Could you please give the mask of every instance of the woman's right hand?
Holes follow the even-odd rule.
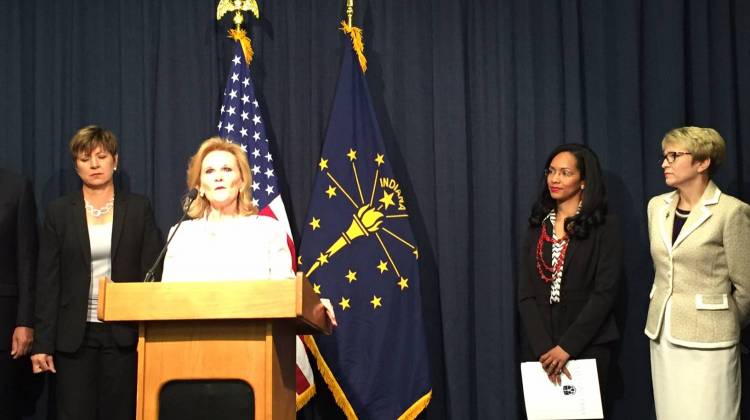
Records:
[[[34,374],[40,373],[50,371],[48,372],[56,373],[53,357],[52,355],[41,353],[31,355],[32,369]]]

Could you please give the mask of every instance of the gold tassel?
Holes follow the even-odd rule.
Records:
[[[304,335],[303,339],[308,348],[314,355],[318,369],[329,388],[338,406],[342,409],[348,420],[353,420],[358,419],[350,403],[321,354],[312,336]]]
[[[358,57],[359,62],[363,73],[367,71],[367,62],[366,58],[364,54],[364,46],[362,33],[362,29],[352,26],[348,25],[346,21],[341,21],[342,25],[340,29],[351,37],[352,41],[352,46]]]
[[[298,411],[308,403],[311,398],[315,395],[316,391],[315,385],[311,384],[305,391],[296,398],[296,411]]]
[[[240,42],[244,55],[246,61],[248,66],[251,64],[253,57],[254,53],[251,45],[251,41],[247,34],[245,30],[241,29],[229,29],[229,38],[234,40]]]
[[[354,420],[358,418],[347,398],[321,354],[315,342],[314,337],[305,335],[303,339],[308,348],[312,353],[316,361],[318,369],[332,393],[337,404],[341,408],[348,420]],[[402,414],[398,418],[398,420],[413,420],[426,408],[430,401],[432,396],[432,390],[419,399]]]
[[[400,416],[399,415],[398,420],[414,420],[424,409],[429,403],[431,399],[432,393],[432,389],[428,393],[423,396],[418,400]]]

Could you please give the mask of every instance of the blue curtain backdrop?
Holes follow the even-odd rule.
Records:
[[[607,177],[611,206],[623,222],[626,280],[617,313],[623,335],[614,375],[612,419],[653,418],[647,340],[642,333],[652,273],[647,247],[645,205],[648,197],[666,191],[657,161],[661,136],[670,128],[689,124],[716,127],[728,141],[728,160],[715,179],[724,191],[750,202],[750,2],[735,0],[628,1],[520,0],[475,1],[465,0],[401,1],[358,0],[356,23],[364,29],[369,69],[366,74],[390,158],[411,207],[412,222],[421,250],[421,279],[434,397],[424,418],[516,418],[519,414],[520,385],[516,352],[515,261],[520,238],[548,151],[563,141],[585,142],[599,154]],[[66,144],[77,128],[94,122],[114,130],[121,142],[119,185],[151,197],[162,232],[177,219],[187,160],[202,139],[214,133],[232,45],[225,35],[228,23],[215,23],[215,2],[204,0],[123,1],[39,0],[0,0],[0,165],[33,178],[39,211],[52,199],[77,186]],[[252,23],[255,83],[261,96],[295,234],[302,228],[336,84],[342,51],[342,35],[338,28],[345,1],[260,0],[261,19]],[[332,419],[333,405],[316,401],[307,415]],[[36,405],[36,418],[44,418],[45,395]]]

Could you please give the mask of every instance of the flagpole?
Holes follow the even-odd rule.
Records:
[[[347,0],[347,11],[346,11],[348,19],[348,24],[351,28],[352,22],[354,10],[354,0]]]

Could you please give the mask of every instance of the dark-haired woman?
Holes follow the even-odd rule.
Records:
[[[571,359],[596,359],[603,400],[605,392],[612,344],[619,336],[612,310],[618,292],[621,270],[621,242],[616,220],[607,213],[606,196],[599,163],[594,153],[586,145],[566,144],[556,148],[546,160],[544,174],[538,198],[532,210],[525,242],[520,254],[518,297],[520,315],[522,322],[522,358],[527,361],[539,361],[552,382],[559,384],[562,374],[571,377],[565,365]]]
[[[137,325],[125,323],[102,323],[97,319],[98,296],[98,279],[106,276],[117,282],[142,280],[149,266],[160,252],[161,240],[155,225],[150,203],[145,197],[116,189],[112,178],[118,163],[117,139],[112,132],[97,126],[88,126],[79,130],[70,141],[69,148],[75,169],[82,182],[82,188],[52,202],[47,208],[40,239],[36,302],[36,329],[31,358],[34,373],[51,372],[56,374],[57,420],[132,420],[135,416],[137,352]]]

